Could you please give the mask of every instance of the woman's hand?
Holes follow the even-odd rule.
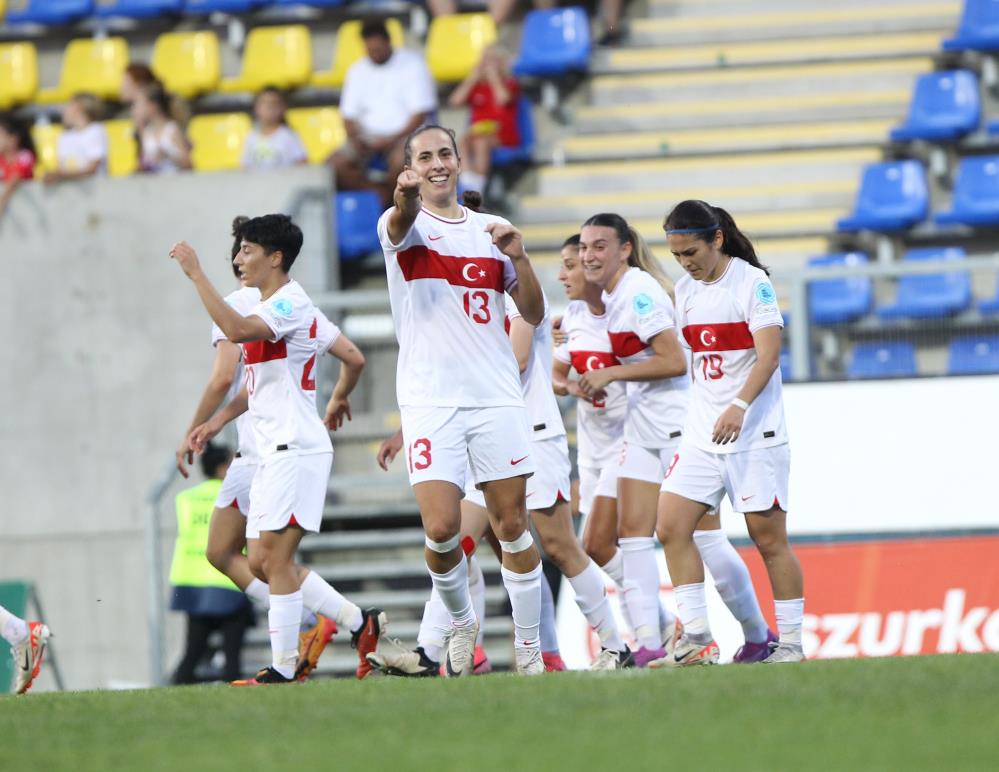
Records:
[[[741,432],[746,411],[736,405],[730,405],[718,418],[713,429],[712,439],[713,443],[724,445],[737,440]]]

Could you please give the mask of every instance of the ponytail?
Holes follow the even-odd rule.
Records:
[[[672,298],[674,284],[658,260],[652,253],[645,239],[618,214],[610,213],[600,213],[589,218],[582,226],[608,227],[614,230],[621,244],[629,243],[632,248],[628,263],[631,267],[636,267],[652,276]]]
[[[479,191],[471,190],[467,190],[462,193],[462,202],[463,206],[472,211],[482,213],[483,197]]]
[[[235,217],[232,222],[232,235],[234,239],[231,250],[231,254],[230,265],[236,278],[240,279],[239,269],[235,266],[234,261],[241,248],[242,240],[242,228],[251,218],[241,215]]]
[[[721,231],[723,238],[721,251],[728,256],[741,259],[769,275],[769,269],[760,263],[750,239],[740,230],[729,213],[721,207],[716,207],[699,200],[686,200],[676,205],[665,218],[663,228],[667,235],[671,233],[689,233],[708,243],[714,238],[716,232]]]

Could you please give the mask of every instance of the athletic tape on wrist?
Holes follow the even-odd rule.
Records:
[[[512,541],[499,541],[502,552],[513,553],[518,553],[527,549],[533,545],[534,541],[530,530],[525,530],[518,538]]]
[[[425,538],[425,543],[427,548],[435,552],[442,554],[449,553],[459,546],[460,542],[460,538],[458,534],[444,542],[437,542],[432,540],[428,537]]]

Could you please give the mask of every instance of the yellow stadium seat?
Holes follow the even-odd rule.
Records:
[[[496,41],[497,35],[495,23],[488,13],[469,13],[435,17],[431,23],[427,41],[427,59],[429,68],[436,81],[446,83],[459,82],[466,78],[480,61],[483,50]]]
[[[196,171],[212,171],[236,169],[240,168],[242,153],[246,138],[252,127],[250,118],[243,112],[218,115],[202,115],[192,118],[188,128],[188,136],[192,146],[192,165]]]
[[[358,20],[344,21],[338,28],[335,43],[332,70],[315,73],[311,79],[311,84],[320,87],[340,88],[343,84],[348,70],[356,61],[366,55],[363,40],[361,36],[362,22]],[[402,47],[405,42],[403,27],[397,18],[390,18],[385,21],[393,47]]]
[[[41,178],[48,171],[58,170],[57,146],[59,136],[62,132],[62,127],[57,124],[34,124],[30,130],[36,153],[35,178]]]
[[[68,44],[63,57],[60,81],[57,87],[40,91],[35,101],[44,104],[63,103],[76,93],[87,92],[103,99],[114,100],[119,98],[124,71],[129,57],[127,41],[121,36],[103,39],[76,39]]]
[[[188,99],[216,89],[221,78],[220,54],[218,38],[213,31],[165,33],[157,38],[153,52],[151,66],[155,74],[164,84],[167,90]]]
[[[338,109],[331,107],[321,107],[319,108],[299,108],[288,110],[286,116],[288,124],[301,138],[306,148],[309,163],[318,164],[325,162],[335,149],[346,141],[346,131]]]
[[[37,52],[34,45],[28,42],[18,42],[0,45],[0,109],[6,109],[31,101],[38,88],[38,75]]]
[[[222,80],[220,90],[227,93],[248,91],[255,92],[267,86],[272,86],[283,89],[297,88],[308,83],[312,73],[312,59],[311,38],[307,27],[303,25],[257,27],[249,33],[243,57],[242,72],[238,78]]]
[[[126,119],[105,121],[104,125],[108,135],[108,174],[113,177],[128,176],[135,173],[139,167],[139,150],[133,122]]]

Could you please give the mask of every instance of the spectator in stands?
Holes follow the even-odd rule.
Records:
[[[248,169],[269,169],[300,165],[307,162],[307,152],[297,133],[287,125],[285,116],[287,108],[285,96],[278,88],[267,87],[257,94],[254,104],[254,113],[257,123],[247,137],[242,156],[242,167]]]
[[[43,181],[49,183],[80,179],[107,172],[108,136],[105,128],[99,121],[103,113],[103,105],[94,95],[82,93],[73,96],[64,108],[62,122],[64,129],[58,138],[57,151],[58,169],[48,172]]]
[[[406,49],[393,50],[384,20],[372,20],[362,25],[362,36],[368,56],[353,64],[347,74],[340,101],[340,108],[348,137],[347,142],[333,154],[331,161],[338,187],[345,190],[372,188],[379,189],[389,198],[404,164],[404,142],[408,135],[431,118],[437,107],[436,88],[422,55]],[[385,170],[386,187],[370,182],[367,171],[373,167]]]
[[[517,113],[520,88],[516,79],[511,75],[507,53],[500,46],[491,46],[483,52],[481,60],[470,76],[452,92],[449,101],[451,107],[470,106],[470,127],[461,142],[461,153],[463,162],[462,183],[465,189],[484,191],[490,171],[492,151],[498,146],[515,147],[520,144]]]
[[[597,39],[598,45],[614,45],[623,38],[623,30],[621,20],[624,0],[601,0],[595,3],[586,3],[587,6],[599,5],[603,28]],[[497,25],[504,24],[510,17],[518,5],[518,0],[489,0],[486,4],[491,15]],[[457,3],[453,0],[433,0],[428,5],[435,16],[457,12]],[[532,4],[535,9],[550,9],[560,4],[555,0],[533,0]],[[579,2],[570,4],[579,5]]]
[[[123,77],[121,91],[121,100],[126,104],[131,104],[140,88],[150,83],[158,82],[156,77],[148,65],[140,63],[131,63],[126,68]]]
[[[142,171],[154,173],[172,172],[191,168],[190,147],[180,123],[172,114],[170,97],[159,82],[152,81],[136,88],[131,106],[131,114],[135,124],[140,147],[140,167]]]
[[[23,181],[32,179],[34,174],[35,160],[34,146],[27,125],[11,117],[0,115],[0,190],[0,217],[1,219],[16,189]]]

